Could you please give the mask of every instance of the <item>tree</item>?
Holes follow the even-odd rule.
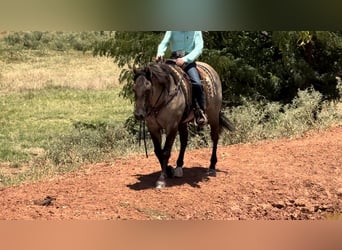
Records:
[[[164,32],[115,32],[110,38],[100,41],[94,46],[94,55],[108,56],[113,58],[115,63],[122,68],[119,78],[119,81],[125,84],[122,92],[123,96],[131,99],[133,98],[132,87],[133,81],[132,83],[133,75],[132,70],[132,65],[139,67],[153,60],[155,56],[158,44],[162,38]]]
[[[311,86],[322,93],[326,99],[337,98],[339,94],[336,88],[337,83],[335,77],[342,74],[342,32],[316,31],[275,31],[271,32],[265,31],[235,31],[213,32],[203,32],[205,44],[205,49],[199,60],[209,63],[218,71],[222,81],[224,105],[239,105],[244,97],[254,100],[279,101],[287,104],[295,97],[299,89],[305,89]],[[94,49],[94,54],[110,56],[122,69],[119,79],[124,82],[123,95],[132,98],[132,72],[130,68],[133,65],[140,66],[154,60],[157,47],[163,36],[164,32],[115,32],[112,36],[97,43]]]

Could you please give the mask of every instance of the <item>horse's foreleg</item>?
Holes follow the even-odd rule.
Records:
[[[168,134],[167,134],[165,143],[164,148],[162,151],[161,168],[161,174],[156,184],[156,188],[163,188],[166,186],[167,168],[169,159],[171,155],[171,151],[176,135],[177,131],[173,131]]]
[[[183,172],[182,168],[184,164],[184,156],[187,145],[188,139],[188,133],[187,124],[185,123],[181,123],[183,124],[180,124],[179,128],[178,128],[180,140],[181,145],[178,158],[176,164],[177,164],[176,168],[174,172],[174,176],[177,177],[181,177],[183,176]]]
[[[161,174],[156,184],[156,187],[159,188],[165,187],[166,181],[165,182],[166,177],[166,173],[167,172],[163,171],[164,158],[164,154],[161,145],[161,133],[154,133],[150,132],[152,141],[153,141],[154,147],[154,151],[157,158],[160,164],[161,168],[162,169]]]
[[[163,152],[161,146],[161,134],[155,134],[151,133],[151,137],[154,147],[154,152],[160,163],[162,166],[163,158]]]

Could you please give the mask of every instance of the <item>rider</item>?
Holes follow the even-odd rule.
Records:
[[[202,85],[195,61],[201,54],[203,49],[203,40],[201,31],[166,31],[163,39],[159,45],[158,48],[156,59],[158,61],[162,60],[168,45],[170,46],[171,52],[171,58],[176,60],[176,64],[184,69],[184,70],[188,75],[192,83],[192,87],[194,100],[196,100],[200,109],[199,115],[196,119],[196,123],[201,127],[205,125],[208,121],[206,116],[204,112],[205,108],[205,98]]]

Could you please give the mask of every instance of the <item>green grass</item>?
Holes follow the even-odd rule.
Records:
[[[75,123],[80,122],[88,122],[123,123],[132,110],[132,106],[129,101],[119,98],[118,95],[120,88],[105,90],[92,91],[63,88],[49,87],[41,90],[7,94],[0,97],[0,160],[13,162],[30,160],[31,156],[31,149],[42,148],[46,150],[51,139],[59,135],[72,130]]]

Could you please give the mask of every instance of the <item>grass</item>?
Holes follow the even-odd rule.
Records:
[[[122,88],[116,81],[119,70],[108,58],[98,58],[86,53],[74,52],[67,53],[49,52],[43,56],[37,56],[35,51],[24,51],[23,60],[6,62],[2,61],[0,84],[0,184],[9,185],[29,179],[37,179],[45,174],[67,171],[64,167],[58,166],[52,162],[61,149],[66,148],[65,144],[74,144],[74,140],[84,137],[90,130],[85,128],[85,124],[107,124],[113,133],[114,128],[122,128],[125,121],[132,111],[132,103],[118,96]],[[71,163],[68,168],[73,169],[75,164]],[[100,130],[101,136],[106,132]],[[123,133],[122,129],[114,129]],[[96,139],[98,135],[91,135]]]
[[[16,60],[9,58],[0,60],[1,71],[0,72],[0,94],[30,90],[37,90],[52,86],[89,90],[101,90],[110,88],[118,85],[118,78],[119,70],[110,59],[101,57],[93,57],[90,52],[84,53],[71,51],[67,52],[37,51],[21,51],[19,56],[20,60]]]
[[[143,147],[136,144],[137,132],[135,121],[125,122],[132,115],[133,103],[118,96],[122,88],[117,82],[119,70],[110,59],[94,57],[89,53],[75,52],[28,51],[24,50],[14,57],[0,61],[0,186],[16,185],[28,181],[34,181],[49,176],[77,169],[82,164],[110,159],[114,157],[144,152]],[[342,110],[340,104],[325,103],[316,120],[311,116],[323,96],[312,90],[298,91],[298,96],[291,104],[283,105],[276,103],[258,103],[246,100],[244,105],[227,110],[226,113],[236,126],[236,133],[223,133],[220,142],[225,145],[250,142],[267,139],[296,136],[312,128],[322,128],[342,123]],[[196,135],[192,129],[188,149],[212,146],[208,128]],[[148,140],[148,150],[153,151],[152,142]],[[174,149],[179,149],[179,141],[176,140]]]
[[[32,91],[8,94],[1,97],[0,108],[0,132],[1,136],[0,147],[0,159],[11,162],[16,161],[29,160],[31,149],[42,148],[46,149],[49,142],[55,136],[73,128],[73,124],[80,122],[116,122],[123,123],[131,109],[130,103],[118,97],[119,88],[104,90],[91,91],[66,88],[53,88],[50,87],[36,91]]]

